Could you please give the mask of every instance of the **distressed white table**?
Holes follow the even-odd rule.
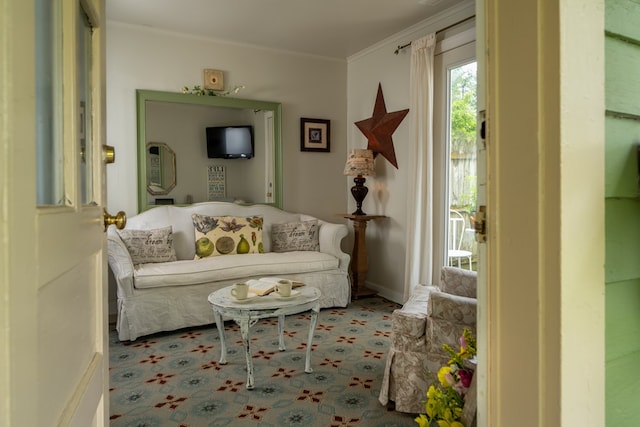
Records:
[[[230,293],[231,287],[227,287],[214,292],[209,295],[208,300],[212,306],[217,327],[220,335],[221,355],[219,363],[223,365],[227,363],[226,358],[227,353],[224,329],[223,316],[233,319],[240,327],[246,357],[247,369],[247,378],[246,389],[254,389],[253,363],[250,346],[249,330],[258,320],[271,317],[278,317],[279,351],[285,351],[284,336],[284,321],[286,315],[296,314],[311,310],[311,317],[306,351],[305,372],[309,373],[313,371],[310,364],[310,360],[313,336],[317,321],[317,317],[320,309],[319,298],[321,294],[317,288],[309,286],[303,286],[294,290],[301,291],[299,295],[286,299],[277,297],[274,293],[265,296],[253,298],[247,301],[238,302]]]

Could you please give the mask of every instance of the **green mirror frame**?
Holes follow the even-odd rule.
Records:
[[[146,151],[147,147],[146,134],[146,101],[155,101],[240,109],[268,110],[273,112],[273,122],[274,126],[273,133],[273,172],[274,176],[273,203],[265,203],[279,208],[283,207],[282,164],[281,115],[281,103],[218,96],[198,95],[140,89],[136,91],[137,115],[138,175],[138,211],[141,212],[148,209],[147,198],[147,173]]]

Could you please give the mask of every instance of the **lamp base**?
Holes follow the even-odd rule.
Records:
[[[359,175],[354,178],[355,185],[351,188],[351,192],[356,202],[357,209],[351,215],[366,215],[362,210],[362,203],[368,193],[368,188],[363,185],[366,180],[363,176]]]

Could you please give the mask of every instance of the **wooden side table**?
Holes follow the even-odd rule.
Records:
[[[368,221],[377,219],[386,218],[386,216],[380,215],[367,215],[339,214],[342,218],[350,219],[353,223],[355,240],[350,264],[352,276],[352,299],[356,299],[364,297],[376,295],[376,291],[366,288],[365,283],[368,271],[368,266],[366,242],[366,227]]]

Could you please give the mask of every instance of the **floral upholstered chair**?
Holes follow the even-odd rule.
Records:
[[[419,413],[425,411],[422,402],[426,400],[426,391],[432,380],[428,372],[435,376],[441,366],[446,365],[449,359],[448,353],[441,348],[444,343],[454,348],[459,347],[459,339],[466,327],[475,335],[476,331],[476,290],[477,276],[476,272],[450,267],[443,267],[441,271],[441,280],[440,287],[421,285],[416,286],[411,296],[401,309],[395,310],[392,316],[392,342],[387,356],[386,365],[379,400],[384,406],[390,401],[395,402],[395,410],[402,412]]]

